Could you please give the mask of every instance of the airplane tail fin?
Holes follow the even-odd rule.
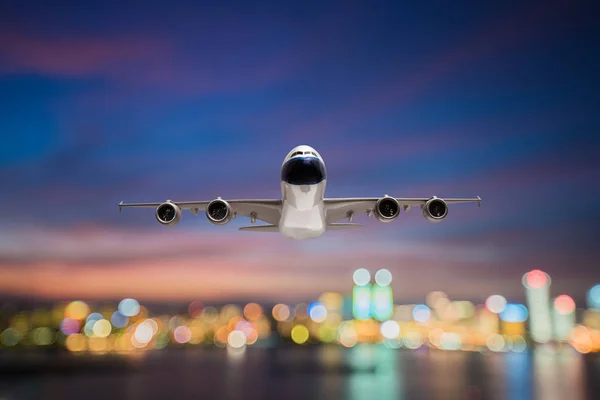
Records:
[[[263,232],[279,232],[279,230],[278,226],[274,225],[258,225],[254,226],[250,226],[240,227],[239,230],[242,231]]]
[[[331,223],[326,226],[327,230],[339,230],[351,228],[359,228],[363,226],[362,224],[356,223]]]

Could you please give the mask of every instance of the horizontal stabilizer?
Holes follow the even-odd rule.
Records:
[[[338,230],[350,228],[359,228],[363,226],[362,224],[356,223],[332,223],[327,225],[327,230]]]
[[[266,232],[279,232],[279,230],[278,226],[274,225],[257,225],[253,226],[249,226],[241,227],[238,229],[241,231]]]

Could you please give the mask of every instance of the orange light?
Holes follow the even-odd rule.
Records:
[[[263,312],[262,308],[259,304],[253,303],[248,303],[244,308],[243,313],[246,318],[251,321],[257,320],[257,319],[261,317]]]
[[[576,306],[574,300],[570,296],[566,295],[560,295],[554,300],[554,305],[558,313],[564,315],[569,314],[574,311]]]

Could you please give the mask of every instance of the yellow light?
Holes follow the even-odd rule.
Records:
[[[81,301],[74,301],[69,303],[65,309],[65,317],[74,319],[81,320],[85,319],[90,312],[90,308],[85,302]]]
[[[319,302],[320,302],[325,306],[328,311],[337,311],[341,309],[342,305],[343,298],[341,294],[332,292],[327,292],[322,294],[319,298]]]
[[[33,330],[32,333],[33,340],[35,344],[43,346],[48,345],[54,343],[55,339],[54,332],[50,328],[46,327],[41,327]]]
[[[66,339],[65,345],[68,350],[73,352],[77,352],[84,351],[86,347],[86,339],[84,335],[79,333],[77,334],[69,335]]]
[[[100,353],[107,352],[108,350],[108,341],[106,337],[94,337],[88,339],[88,346],[89,350],[93,352]]]
[[[112,327],[109,321],[105,319],[101,319],[101,320],[96,321],[93,326],[93,333],[98,337],[104,338],[106,337],[111,333]]]
[[[307,342],[309,337],[309,332],[307,327],[303,325],[295,325],[291,332],[291,337],[294,342],[298,344],[303,344]]]

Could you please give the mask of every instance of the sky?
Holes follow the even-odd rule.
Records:
[[[351,292],[353,270],[389,268],[393,275],[392,287],[397,301],[422,302],[428,292],[440,289],[456,299],[483,300],[490,294],[501,293],[511,301],[524,301],[522,274],[540,268],[552,276],[551,294],[569,293],[583,307],[586,290],[600,282],[600,206],[599,27],[591,9],[584,2],[438,2],[419,4],[396,2],[196,2],[153,5],[148,2],[37,2],[9,1],[0,5],[0,210],[0,293],[5,297],[54,300],[135,298],[161,302],[250,300],[267,302],[312,300],[325,291]],[[118,212],[117,202],[262,198],[280,198],[279,169],[288,150],[303,143],[319,150],[328,168],[327,197],[395,196],[400,197],[483,197],[483,205],[455,205],[442,223],[428,223],[416,208],[385,225],[363,215],[356,220],[366,225],[360,230],[332,231],[315,240],[298,241],[270,233],[238,232],[248,221],[240,218],[222,227],[186,212],[177,227],[160,227],[151,209],[130,209]]]

